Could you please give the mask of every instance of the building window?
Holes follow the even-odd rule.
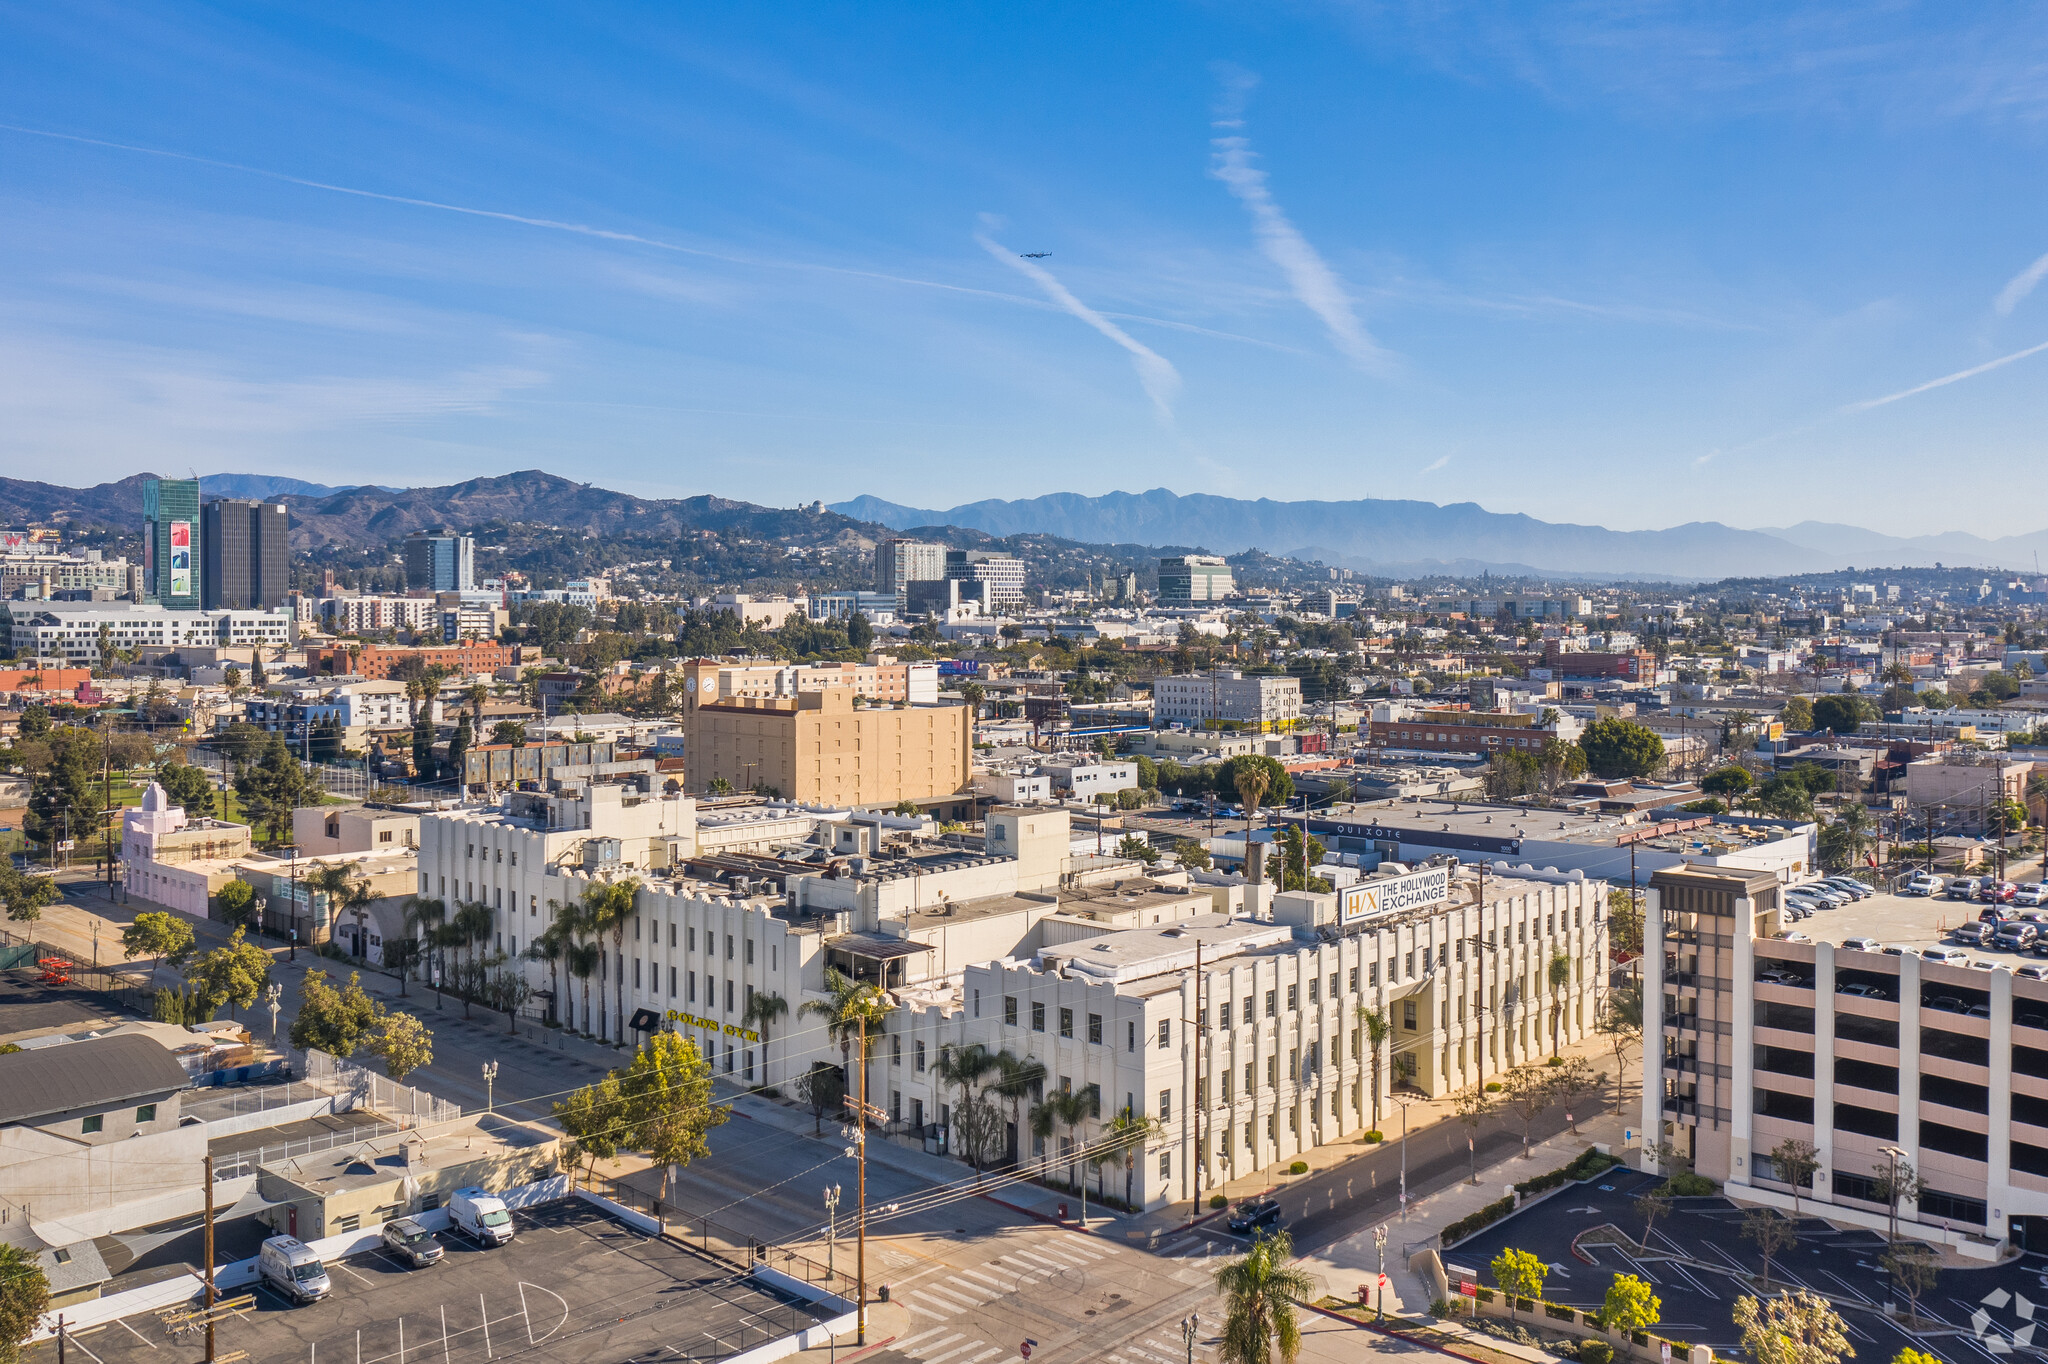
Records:
[[[1162,1089],[1159,1093],[1158,1119],[1163,1123],[1172,1122],[1172,1089]]]
[[[1073,1038],[1073,1012],[1071,1008],[1062,1007],[1058,1011],[1058,1035],[1063,1038],[1069,1039]]]
[[[1242,1002],[1242,1020],[1244,1024],[1249,1025],[1254,1021],[1254,1010],[1255,1006],[1253,998],[1247,995]]]
[[[92,1115],[86,1117],[82,1120],[81,1129],[82,1134],[97,1134],[103,1132],[103,1115]]]
[[[1378,962],[1374,962],[1369,965],[1369,982],[1370,986],[1375,987],[1379,986],[1380,976],[1380,966]]]
[[[642,960],[636,956],[633,961],[633,987],[636,991],[641,988]]]
[[[1356,965],[1349,969],[1348,981],[1349,993],[1355,994],[1359,992],[1360,970]]]
[[[1269,989],[1265,994],[1265,1015],[1269,1018],[1277,1018],[1277,992]]]
[[[744,957],[746,965],[753,965],[755,961],[755,945],[752,939],[745,940],[745,950]]]
[[[1290,1013],[1299,1011],[1299,986],[1291,983],[1287,988],[1287,1006]]]
[[[1015,996],[1004,996],[1003,1021],[1006,1026],[1016,1026],[1018,1019],[1017,1001]]]
[[[1157,1035],[1157,1049],[1168,1049],[1170,1045],[1170,1035],[1171,1029],[1170,1020],[1163,1019],[1158,1022]]]
[[[697,929],[692,926],[687,929],[686,941],[687,945],[687,950],[694,952],[696,949]]]
[[[1159,1172],[1161,1180],[1171,1179],[1171,1151],[1162,1151],[1160,1155]]]
[[[735,991],[734,982],[730,979],[726,979],[724,983],[725,989],[725,998],[724,1007],[726,1012],[730,1013],[734,1010]]]
[[[1101,1045],[1103,1035],[1101,1014],[1090,1013],[1087,1017],[1087,1040],[1090,1044]]]
[[[334,1230],[337,1234],[354,1232],[360,1229],[360,1214],[350,1214],[338,1218],[334,1225]]]
[[[676,995],[677,991],[678,968],[672,965],[668,969],[668,996],[672,998]]]
[[[136,1123],[141,1124],[152,1122],[156,1119],[157,1111],[157,1105],[152,1103],[139,1106],[136,1111],[135,1118]]]
[[[725,937],[725,956],[728,961],[734,959],[735,945],[734,936],[728,933]]]
[[[1417,1026],[1417,1009],[1415,1001],[1406,999],[1403,1003],[1403,1029],[1409,1031],[1414,1031]]]
[[[1031,1030],[1042,1034],[1046,1029],[1046,1021],[1045,1006],[1042,1002],[1034,1001],[1031,1006]]]
[[[686,998],[688,1003],[695,1003],[697,999],[697,974],[693,971],[687,973],[686,986]]]
[[[891,1036],[891,1066],[900,1067],[902,1062],[902,1040],[900,1036]]]

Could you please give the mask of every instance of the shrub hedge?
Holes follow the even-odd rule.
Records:
[[[1457,1221],[1444,1228],[1441,1233],[1441,1243],[1447,1246],[1481,1230],[1506,1216],[1514,1210],[1515,1200],[1511,1197],[1504,1197]]]

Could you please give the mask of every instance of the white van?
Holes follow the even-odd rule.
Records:
[[[1946,946],[1932,946],[1923,949],[1920,954],[1923,960],[1934,963],[1952,966],[1967,966],[1971,960],[1962,948]]]
[[[293,1303],[311,1303],[328,1296],[331,1291],[331,1283],[324,1264],[313,1250],[294,1236],[278,1236],[264,1240],[258,1258],[259,1280]]]
[[[496,1247],[507,1243],[514,1237],[514,1225],[504,1202],[479,1186],[470,1186],[454,1191],[447,1205],[452,1225],[483,1246]]]

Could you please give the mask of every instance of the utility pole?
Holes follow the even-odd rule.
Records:
[[[214,1169],[212,1155],[204,1157],[205,1200],[203,1248],[205,1265],[204,1294],[204,1307],[206,1311],[206,1335],[205,1360],[210,1364],[215,1360],[215,1329],[213,1309],[216,1302],[214,1247]]]
[[[857,1344],[864,1346],[866,1325],[865,1234],[866,1211],[865,1172],[866,1159],[865,1128],[867,1117],[867,1080],[866,1017],[864,1012],[859,1021],[859,1055],[860,1061],[859,1096],[856,1117],[858,1159],[857,1172]]]

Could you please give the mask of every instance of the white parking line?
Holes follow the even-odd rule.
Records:
[[[908,1352],[908,1348],[932,1336],[942,1333],[946,1328],[940,1327],[929,1329],[899,1342],[896,1348],[900,1351]]]
[[[120,1320],[119,1323],[139,1340],[153,1349],[159,1348],[154,1343],[150,1341],[138,1332],[124,1320]]]
[[[941,1364],[944,1360],[985,1347],[985,1342],[978,1339],[968,1339],[967,1343],[938,1354],[929,1354],[924,1357],[924,1364]]]
[[[351,1268],[345,1262],[339,1261],[335,1261],[338,1267],[349,1273],[360,1281],[366,1284],[371,1284],[373,1281]]]
[[[904,1304],[909,1311],[936,1321],[944,1322],[949,1320],[952,1312],[941,1314],[917,1305],[909,1299],[905,1297]]]
[[[928,1362],[930,1357],[929,1351],[943,1348],[966,1338],[963,1334],[955,1332],[929,1344],[921,1351],[917,1352],[917,1357]]]
[[[934,1298],[941,1302],[956,1305],[956,1310],[982,1306],[982,1299],[939,1287],[928,1283],[918,1290],[920,1294]]]

